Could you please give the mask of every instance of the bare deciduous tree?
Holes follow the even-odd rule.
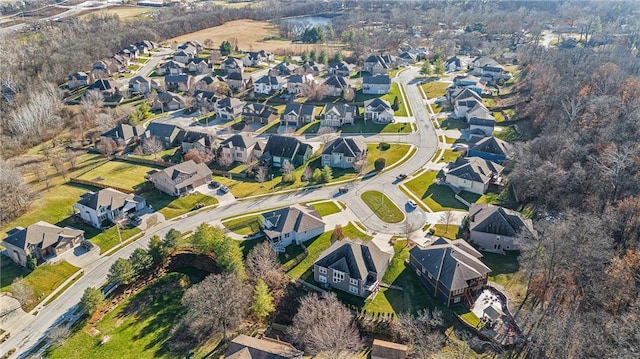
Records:
[[[281,169],[283,174],[291,174],[294,170],[295,172],[295,166],[291,163],[287,161],[283,164]]]
[[[108,158],[110,158],[117,150],[117,144],[115,140],[111,138],[107,137],[101,137],[96,144],[96,149],[103,155]]]
[[[231,154],[227,153],[220,152],[217,157],[217,163],[220,167],[227,168],[234,162],[232,157]]]
[[[17,169],[5,162],[0,161],[0,194],[0,223],[6,223],[25,212],[28,208],[34,196],[34,194],[30,187],[25,183],[21,173]],[[39,168],[37,173],[44,173],[46,177],[46,172]]]
[[[305,83],[300,87],[300,92],[303,96],[308,98],[308,100],[313,101],[320,101],[324,98],[326,91],[326,85],[315,81],[309,81]]]
[[[287,333],[295,344],[300,345],[308,353],[314,355],[321,352],[332,351],[344,351],[358,352],[363,346],[358,330],[353,321],[353,316],[349,310],[341,304],[334,293],[325,292],[321,294],[312,293],[301,299],[301,304],[293,320],[293,324],[288,328]]]
[[[258,279],[263,279],[272,291],[279,290],[283,288],[286,282],[286,278],[283,271],[277,256],[275,252],[269,243],[264,241],[252,249],[248,254],[245,265],[247,273],[249,278]]]
[[[367,163],[366,158],[360,154],[356,158],[353,164],[354,171],[358,174],[362,174],[364,171],[366,167]]]
[[[301,178],[302,181],[309,181],[312,179],[313,173],[312,169],[308,166],[306,167],[305,167],[302,173]]]
[[[72,170],[76,169],[76,168],[78,156],[78,153],[71,149],[68,149],[65,154],[65,158],[68,163],[69,163],[71,171]]]
[[[22,278],[18,276],[14,281],[11,286],[10,290],[12,294],[13,298],[14,298],[23,306],[30,304],[34,300],[35,294],[33,288],[23,283]]]
[[[143,152],[146,154],[152,154],[154,155],[154,159],[157,159],[157,154],[165,149],[164,146],[163,142],[158,138],[154,136],[155,137],[146,138],[143,142]]]
[[[337,136],[336,129],[330,126],[322,126],[317,130],[317,135],[321,140],[323,144],[324,145],[325,145],[330,141]]]
[[[65,180],[68,173],[67,169],[64,162],[60,157],[56,156],[55,157],[51,157],[51,161],[58,174],[59,175],[64,178]]]
[[[438,310],[431,312],[427,310],[422,310],[415,316],[408,314],[401,314],[397,322],[398,325],[393,326],[393,334],[401,341],[407,344],[414,357],[421,358],[429,358],[443,346],[445,339],[440,330],[444,324],[442,313]]]
[[[451,211],[446,211],[441,214],[440,219],[445,226],[445,234],[447,234],[449,225],[455,220],[455,214]]]
[[[255,172],[255,179],[261,184],[261,188],[266,179],[267,173],[264,167],[262,166],[258,166]]]
[[[71,332],[69,328],[65,326],[57,326],[51,329],[50,329],[48,333],[47,334],[47,339],[48,339],[50,343],[57,345],[62,345],[69,336],[70,336]]]

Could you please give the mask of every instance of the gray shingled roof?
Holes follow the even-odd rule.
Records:
[[[78,203],[90,208],[97,210],[101,207],[106,207],[110,210],[113,210],[124,207],[126,202],[135,202],[144,201],[144,199],[133,194],[127,194],[111,188],[106,188],[96,192],[89,192],[82,195]]]
[[[292,206],[267,212],[263,214],[264,219],[274,225],[270,228],[266,228],[262,231],[270,238],[276,237],[283,233],[298,232],[304,232],[324,225],[320,215],[315,209],[307,205],[301,204],[296,204]]]
[[[440,238],[427,247],[422,248],[418,246],[414,247],[410,252],[411,257],[421,264],[429,274],[437,280],[450,291],[460,290],[468,287],[468,281],[477,278],[482,277],[492,271],[480,259],[482,255],[462,239],[458,239],[454,241],[450,241]]]
[[[232,340],[225,353],[225,359],[296,359],[302,357],[303,352],[298,350],[289,343],[274,340],[266,337],[262,339],[251,337],[244,335],[240,335]]]
[[[391,105],[385,100],[378,98],[373,98],[375,99],[368,100],[364,102],[364,106],[365,108],[372,107],[373,111],[380,113],[387,111],[389,111],[393,112]]]
[[[144,134],[145,130],[143,126],[133,126],[126,124],[119,124],[119,125],[106,132],[101,135],[103,137],[120,138],[118,139],[128,140],[132,138],[132,137],[141,136]]]
[[[256,139],[252,137],[245,133],[239,133],[241,134],[236,134],[221,142],[221,147],[236,147],[245,149],[250,147],[256,143]]]
[[[325,154],[341,153],[348,157],[356,157],[367,150],[367,146],[362,136],[355,137],[339,137],[326,144],[324,148],[322,153]]]
[[[25,249],[30,245],[34,245],[40,248],[46,248],[56,244],[63,238],[74,238],[84,233],[84,231],[68,227],[62,228],[52,224],[42,221],[40,221],[25,228],[21,227],[17,227],[8,232],[8,237],[2,241],[20,248]]]
[[[385,273],[389,265],[392,255],[381,250],[376,244],[371,241],[363,243],[350,240],[338,240],[323,252],[314,264],[318,265],[322,267],[335,269],[348,274],[350,278],[366,280],[371,272],[375,277],[375,281],[381,280]]]
[[[473,204],[469,209],[470,227],[470,231],[475,231],[513,237],[519,230],[524,230],[535,234],[531,220],[525,218],[521,213],[498,206],[486,204]]]
[[[499,174],[503,171],[504,167],[493,162],[479,157],[467,157],[458,159],[452,166],[452,168],[445,175],[451,175],[460,178],[477,182],[488,183],[494,174]]]
[[[512,149],[510,144],[497,138],[493,136],[489,136],[482,139],[473,145],[470,149],[481,152],[501,155],[508,156],[512,153]]]
[[[307,105],[296,103],[287,104],[284,110],[283,115],[293,114],[298,117],[303,115],[308,116],[315,117],[315,106],[311,105]]]
[[[190,160],[161,170],[155,173],[150,176],[151,179],[166,177],[173,183],[176,188],[185,188],[192,184],[198,180],[211,175],[212,171],[203,163],[196,164],[193,160]],[[175,183],[175,179],[184,174],[191,176],[189,178],[179,183]]]
[[[293,158],[295,155],[300,153],[299,149],[305,149],[310,146],[293,137],[277,135],[271,135],[268,140],[264,152],[268,153],[272,156],[276,156],[286,158]]]
[[[331,86],[338,88],[344,88],[348,87],[348,83],[346,81],[344,77],[340,76],[332,75],[334,76],[329,77],[325,82],[326,85]]]
[[[390,85],[391,84],[391,80],[389,76],[387,75],[377,75],[375,76],[367,76],[363,78],[363,84],[378,84],[382,85],[382,84],[386,85]]]
[[[323,114],[334,113],[338,114],[341,117],[345,117],[346,113],[351,113],[353,117],[354,116],[356,115],[356,108],[357,107],[346,104],[335,104],[332,103],[325,105],[324,109]]]

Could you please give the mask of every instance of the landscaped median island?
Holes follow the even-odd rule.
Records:
[[[369,191],[362,193],[361,198],[374,213],[383,221],[389,223],[398,223],[405,219],[404,213],[398,208],[396,204],[383,193],[378,191]]]

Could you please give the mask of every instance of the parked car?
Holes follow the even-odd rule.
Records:
[[[410,199],[407,203],[409,207],[415,209],[417,207],[417,203],[415,201],[411,200]]]
[[[407,176],[407,175],[403,173],[402,173],[396,176],[397,181],[398,180],[402,180],[408,177]]]
[[[92,250],[95,246],[94,244],[86,240],[82,242],[81,246],[87,250],[88,251]]]
[[[347,193],[349,189],[347,188],[349,187],[343,187],[345,186],[339,188],[339,193]]]
[[[219,182],[215,181],[211,181],[208,185],[208,188],[212,189],[216,189],[216,188],[220,187],[221,184]]]
[[[218,189],[218,190],[221,194],[225,194],[229,192],[229,191],[228,187],[224,186],[220,186]]]

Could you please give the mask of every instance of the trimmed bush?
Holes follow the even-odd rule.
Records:
[[[380,171],[384,168],[386,164],[386,160],[383,158],[379,158],[375,160],[374,165],[375,170]]]

